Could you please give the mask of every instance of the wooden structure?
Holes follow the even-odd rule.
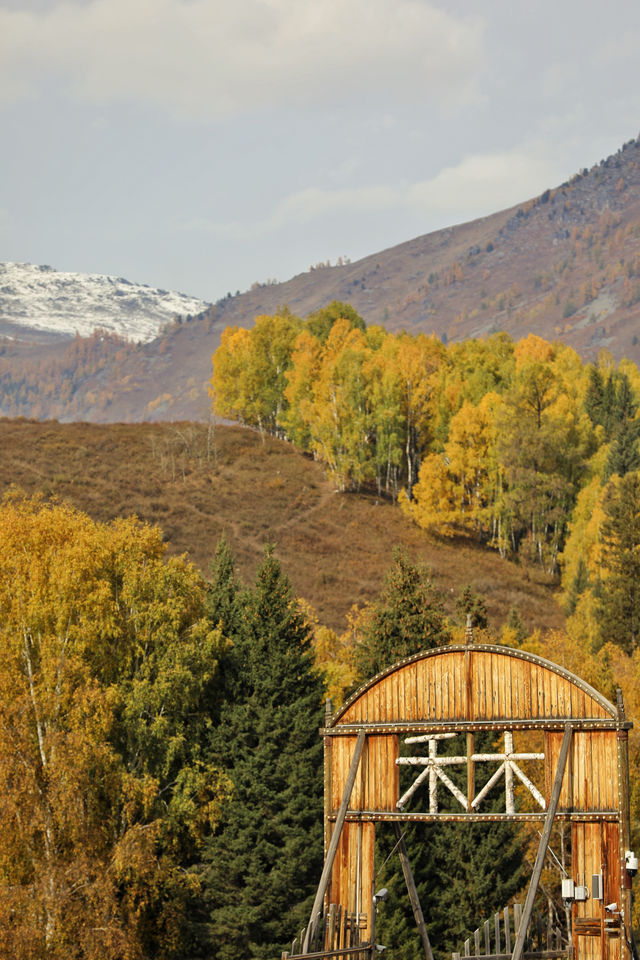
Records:
[[[325,905],[332,903],[358,918],[363,942],[374,945],[374,844],[376,823],[392,820],[398,839],[397,846],[426,958],[433,958],[426,928],[401,833],[402,821],[539,820],[541,838],[532,878],[513,943],[502,937],[505,948],[489,955],[519,959],[524,955],[533,906],[554,821],[570,823],[572,860],[565,892],[571,903],[572,945],[556,949],[554,956],[572,956],[572,960],[631,960],[631,879],[625,859],[629,848],[628,765],[628,728],[620,692],[615,706],[578,677],[540,657],[504,646],[476,645],[468,629],[466,644],[435,649],[399,662],[361,687],[327,722],[322,732],[325,748],[325,865],[300,954],[309,954]],[[504,810],[497,811],[486,803],[489,790],[504,789]],[[494,748],[488,753],[475,751],[479,732],[491,731]],[[401,767],[413,772],[413,781],[401,791]]]
[[[290,950],[283,953],[283,960],[296,957],[319,958],[343,957],[352,960],[367,960],[375,950],[375,945],[371,938],[368,942],[363,939],[363,930],[367,924],[366,915],[351,913],[332,903],[313,926],[313,931],[307,937],[308,927],[301,930],[299,938],[294,938]],[[303,951],[305,943],[307,944],[305,954]]]
[[[503,911],[495,914],[492,921],[486,920],[483,925],[474,931],[472,943],[471,937],[465,941],[462,953],[454,952],[451,960],[462,960],[469,957],[510,957],[522,920],[522,904],[514,903],[512,907],[505,907]],[[548,916],[545,923],[540,914],[536,911],[529,926],[529,931],[525,941],[526,956],[543,958],[564,957],[567,952],[561,930],[550,922]]]

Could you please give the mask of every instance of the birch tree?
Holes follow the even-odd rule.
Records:
[[[215,821],[225,782],[213,767],[204,765],[199,745],[207,723],[209,687],[223,641],[206,619],[204,584],[184,560],[166,560],[160,532],[132,520],[99,525],[73,508],[11,497],[0,506],[0,636],[4,652],[0,664],[0,801],[3,823],[0,839],[0,954],[19,960],[73,958],[92,960],[177,956],[184,945],[187,913],[197,885],[184,868]]]

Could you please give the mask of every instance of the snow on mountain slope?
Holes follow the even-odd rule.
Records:
[[[194,315],[203,311],[207,305],[204,301],[175,292],[152,288],[146,285],[133,283],[125,279],[100,275],[60,272],[51,267],[16,263],[0,263],[0,322],[63,336],[89,336],[97,327],[137,342],[146,342],[155,338],[163,325],[179,316]]]

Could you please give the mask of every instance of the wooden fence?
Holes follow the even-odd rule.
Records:
[[[319,960],[323,958],[346,957],[356,960],[369,960],[374,951],[373,943],[362,941],[362,931],[367,927],[367,915],[350,913],[339,905],[331,904],[326,912],[319,916],[306,951],[302,952],[306,934],[306,928],[302,929],[298,938],[293,940],[290,950],[282,953],[282,960],[297,957],[313,958]]]
[[[453,960],[463,960],[467,958],[489,960],[506,960],[511,957],[513,949],[522,918],[522,905],[517,903],[510,907],[506,907],[502,913],[496,913],[492,921],[488,920],[474,931],[473,938],[466,939],[462,952],[453,952],[452,956]],[[549,921],[545,923],[537,912],[534,912],[525,942],[524,953],[525,958],[557,958],[568,957],[570,949],[560,929]]]

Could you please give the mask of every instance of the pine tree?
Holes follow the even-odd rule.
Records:
[[[603,423],[604,383],[601,371],[597,366],[589,365],[589,385],[587,389],[585,400],[585,409],[590,419],[594,426]]]
[[[406,551],[399,547],[394,550],[392,565],[385,575],[382,593],[365,614],[356,655],[357,683],[362,683],[399,660],[449,642],[451,637],[441,598],[433,586],[430,573],[424,564],[411,562]],[[420,943],[397,854],[395,833],[381,824],[377,828],[376,856],[380,881],[389,891],[389,899],[380,909],[378,936],[395,960],[412,960]],[[429,838],[433,829],[408,824],[403,831],[409,858],[423,906],[433,879],[432,860]]]
[[[464,942],[477,927],[507,905],[512,897],[520,890],[525,880],[525,871],[521,836],[517,825],[498,823],[468,823],[437,824],[431,838],[434,880],[424,909],[429,915],[432,944],[437,957],[447,960],[453,951],[460,951]],[[492,749],[490,737],[476,744],[479,749]],[[495,799],[504,802],[502,796]]]
[[[237,635],[240,626],[242,605],[241,596],[242,590],[236,576],[235,563],[227,540],[223,533],[218,543],[215,554],[210,566],[211,580],[207,593],[207,602],[209,617],[215,626],[219,627],[223,635],[229,637]]]
[[[604,480],[608,480],[613,475],[623,476],[640,468],[640,454],[638,450],[638,440],[640,423],[636,420],[624,419],[620,423],[613,439],[606,464]]]
[[[317,730],[322,721],[322,683],[314,668],[310,632],[296,604],[288,582],[271,550],[267,550],[253,589],[241,592],[242,619],[233,638],[226,671],[226,701],[211,740],[211,754],[227,771],[233,784],[233,795],[223,811],[222,826],[208,843],[203,874],[210,922],[210,955],[219,960],[235,960],[239,957],[273,960],[307,920],[322,866],[322,746]],[[217,568],[221,575],[214,593],[223,608],[233,580],[224,549],[219,555]]]
[[[640,633],[640,473],[634,471],[611,483],[604,503],[605,519],[601,531],[603,546],[602,581],[599,603],[600,632],[603,642],[612,641],[628,653],[637,646]]]
[[[467,584],[463,589],[456,601],[456,612],[460,615],[462,622],[466,624],[467,615],[471,614],[471,626],[475,628],[486,628],[488,624],[488,618],[486,605],[482,597],[474,592],[471,585]]]
[[[523,621],[516,606],[511,606],[509,610],[505,623],[505,626],[513,633],[513,640],[516,645],[520,645],[527,635]]]
[[[359,683],[363,682],[399,660],[423,650],[434,648],[450,641],[450,635],[441,598],[433,586],[430,574],[424,564],[411,562],[403,548],[395,548],[393,556],[393,565],[386,574],[382,593],[378,601],[373,604],[365,621],[362,634],[356,652],[356,666]]]

